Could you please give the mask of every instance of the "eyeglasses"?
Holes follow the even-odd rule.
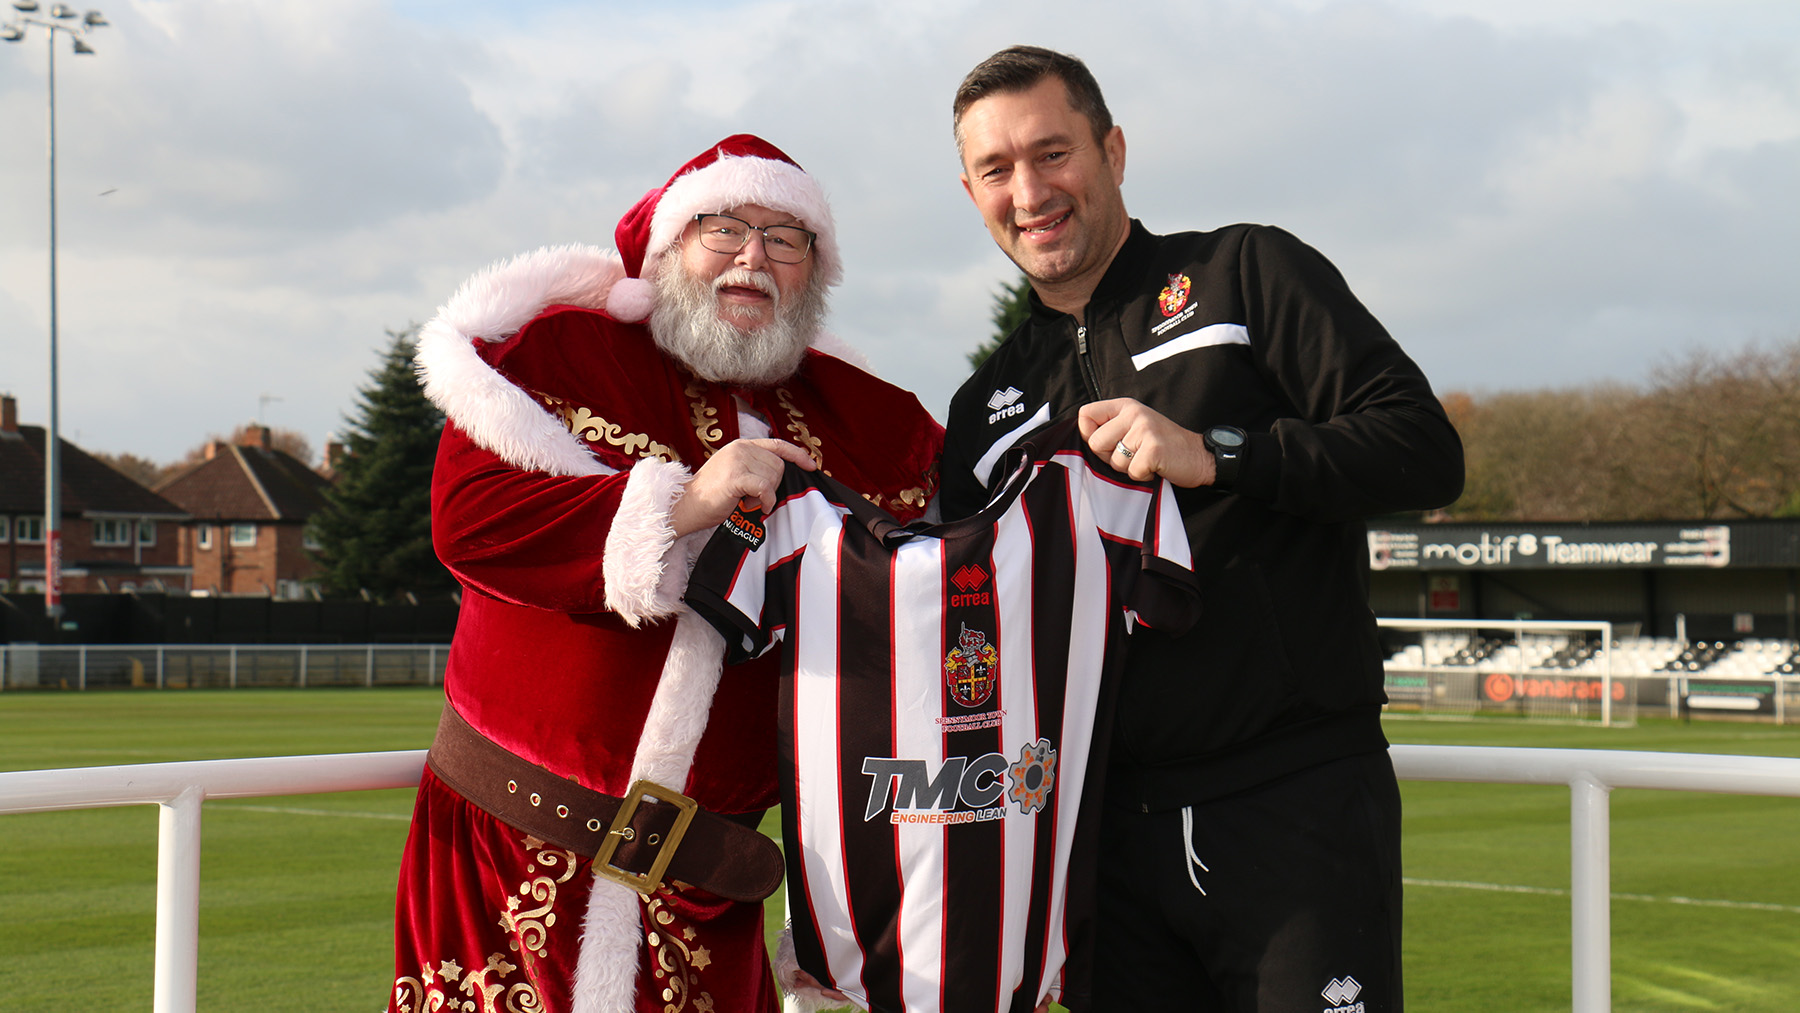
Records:
[[[694,216],[701,245],[709,251],[725,254],[737,254],[747,245],[751,233],[760,233],[763,239],[764,254],[771,261],[787,264],[799,264],[807,258],[816,234],[799,226],[781,225],[757,227],[731,215],[702,213]]]

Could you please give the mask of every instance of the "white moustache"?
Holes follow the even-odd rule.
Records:
[[[713,283],[714,291],[727,287],[746,287],[753,288],[773,298],[779,298],[779,291],[770,274],[764,271],[756,271],[736,266],[717,277]]]

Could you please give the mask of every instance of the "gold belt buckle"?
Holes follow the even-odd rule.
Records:
[[[698,807],[694,800],[678,792],[647,780],[637,780],[630,786],[595,856],[593,870],[595,874],[618,883],[646,896],[654,892],[661,884],[662,878]],[[674,823],[661,843],[649,870],[641,874],[614,866],[611,861],[621,842],[632,839],[636,833],[629,824],[645,795],[675,806],[678,810]]]

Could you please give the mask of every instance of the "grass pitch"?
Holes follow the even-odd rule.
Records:
[[[380,1007],[391,979],[391,898],[412,795],[410,790],[212,802],[205,807],[199,984],[200,1010],[369,1010]],[[1637,1011],[1787,1011],[1800,991],[1800,799],[1618,790],[1612,800],[1614,1008]],[[1413,1011],[1550,1011],[1570,1008],[1568,791],[1558,788],[1405,782],[1407,999]],[[19,1011],[145,1008],[151,995],[157,819],[154,806],[0,816],[0,954],[8,974],[0,1008]],[[434,688],[0,694],[0,769],[33,769],[216,758],[422,748],[428,745],[442,700]],[[1662,750],[1800,756],[1800,727],[1647,721],[1632,729],[1398,719],[1387,722],[1393,742]]]

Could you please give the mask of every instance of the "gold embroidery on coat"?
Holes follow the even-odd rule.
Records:
[[[505,911],[500,914],[499,925],[514,936],[509,945],[529,966],[535,958],[546,957],[550,929],[556,924],[555,906],[558,885],[566,883],[574,873],[576,857],[574,853],[563,849],[549,848],[542,840],[528,836],[523,842],[526,849],[533,852],[533,861],[527,865],[527,873],[536,873],[541,865],[548,873],[560,865],[562,869],[560,876],[540,875],[520,884],[517,890],[519,896],[507,898]],[[537,907],[522,911],[522,897],[539,902]]]
[[[452,959],[441,961],[435,973],[429,962],[422,966],[420,977],[402,977],[396,980],[394,1009],[402,1013],[437,1013],[442,1010],[464,1013],[542,1013],[542,1001],[535,987],[529,983],[504,981],[518,968],[497,952],[486,957],[486,967],[464,974],[461,966]],[[470,1000],[458,1000],[449,993],[453,986]],[[487,978],[496,974],[500,980],[490,985]],[[505,993],[504,1011],[496,1002]]]
[[[917,509],[923,509],[928,498],[924,487],[914,487],[903,491],[890,498],[881,494],[867,493],[863,494],[865,500],[891,513],[897,511],[889,504],[900,504]]]
[[[642,458],[655,457],[674,463],[679,463],[679,457],[672,449],[659,443],[640,433],[625,433],[622,427],[593,414],[589,408],[571,405],[563,399],[540,393],[539,398],[574,435],[590,442],[604,441],[622,450],[627,454]]]
[[[533,965],[547,954],[550,931],[557,923],[554,907],[559,887],[575,875],[577,858],[573,852],[548,845],[540,839],[527,835],[519,842],[530,855],[525,871],[534,877],[519,885],[518,896],[508,898],[497,923],[510,934],[509,947],[520,956],[524,969],[523,981],[512,977],[521,967],[508,961],[503,953],[489,953],[482,969],[466,973],[454,958],[439,961],[435,971],[431,962],[424,963],[418,977],[402,976],[395,981],[393,1010],[406,1013],[543,1013],[543,1001],[534,983]],[[525,896],[539,903],[535,908],[521,910]],[[471,998],[458,1000],[451,992],[452,987]]]
[[[718,424],[718,410],[706,403],[704,386],[697,379],[690,382],[684,389],[684,395],[690,399],[691,419],[696,435],[705,448],[709,457],[718,450],[718,442],[723,439],[723,431]]]
[[[647,911],[659,930],[651,930],[645,939],[654,952],[654,974],[662,983],[663,1013],[678,1013],[690,1009],[703,1013],[714,1013],[714,1000],[710,993],[700,989],[700,973],[712,962],[710,951],[703,946],[688,946],[698,935],[692,926],[677,926],[674,914],[668,911],[660,889],[656,896],[648,899]]]
[[[822,441],[811,434],[804,420],[804,413],[792,403],[789,391],[785,388],[777,388],[776,395],[778,403],[789,415],[788,432],[794,434],[796,438],[795,442],[805,450],[820,469],[824,470],[824,460],[822,452]]]

